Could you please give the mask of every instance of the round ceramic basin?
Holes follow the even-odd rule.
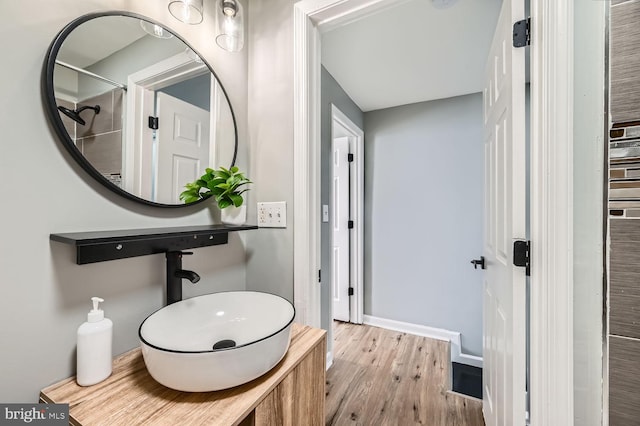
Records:
[[[259,292],[240,291],[218,293],[195,297],[171,304],[153,313],[143,321],[139,329],[139,335],[144,361],[149,372],[156,381],[172,389],[190,392],[205,392],[230,388],[250,381],[264,374],[278,364],[288,350],[290,339],[290,330],[295,311],[291,303],[278,296]]]

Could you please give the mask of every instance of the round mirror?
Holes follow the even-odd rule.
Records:
[[[235,117],[225,91],[210,66],[180,37],[148,18],[125,12],[113,12],[87,15],[75,20],[62,30],[54,40],[47,55],[43,87],[47,112],[55,130],[70,153],[89,174],[111,190],[137,202],[164,207],[185,207],[179,197],[186,184],[195,180],[205,173],[205,168],[229,167],[234,164],[237,150],[237,131]]]

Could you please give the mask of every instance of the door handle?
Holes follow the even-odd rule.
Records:
[[[474,265],[474,269],[477,269],[479,265],[481,267],[479,268],[483,270],[486,269],[485,259],[484,256],[481,256],[480,259],[472,259],[470,263]]]

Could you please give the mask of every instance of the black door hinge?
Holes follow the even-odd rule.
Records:
[[[530,18],[526,18],[526,19],[518,21],[513,24],[513,47],[522,47],[529,46],[531,42],[531,33]]]
[[[150,129],[152,129],[157,130],[159,125],[159,121],[158,117],[149,116],[148,119],[148,125]]]
[[[347,160],[349,162],[353,162],[354,160],[354,154],[350,153],[348,153]]]
[[[348,223],[348,229],[353,229],[354,227],[354,222],[353,220],[349,220]]]
[[[353,287],[349,287],[348,290],[348,294],[349,296],[353,296],[354,294],[354,289]]]
[[[522,267],[526,267],[526,275],[530,277],[530,241],[516,240],[513,246],[513,262],[514,266]]]
[[[318,270],[318,282],[321,282],[321,270]]]

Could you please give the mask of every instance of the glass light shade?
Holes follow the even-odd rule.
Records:
[[[169,0],[168,8],[171,14],[177,19],[188,24],[198,24],[202,22],[203,18],[203,0]]]
[[[215,20],[216,36],[216,43],[223,49],[232,52],[238,52],[243,48],[244,42],[244,17],[243,8],[240,2],[236,0],[216,0]]]
[[[140,19],[140,25],[145,32],[157,38],[166,39],[173,37],[172,33],[160,26]]]

